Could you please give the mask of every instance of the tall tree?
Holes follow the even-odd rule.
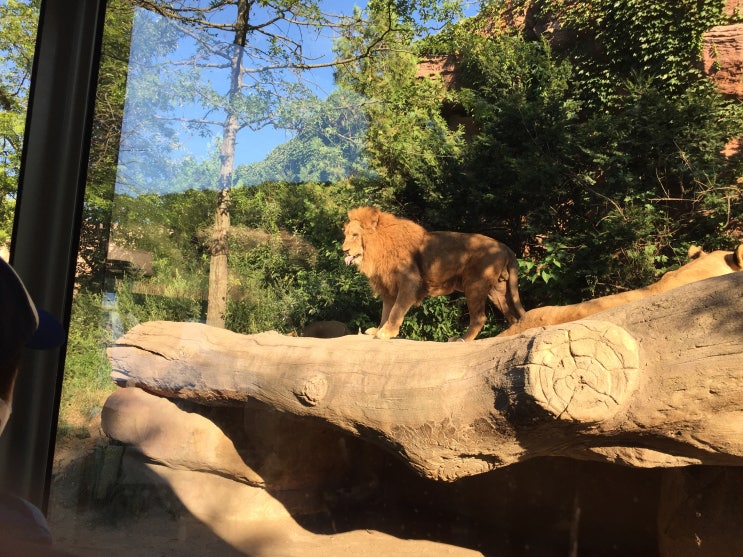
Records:
[[[176,77],[178,88],[189,93],[191,103],[203,107],[204,118],[187,118],[189,126],[200,131],[215,125],[221,130],[219,143],[220,167],[217,183],[219,194],[210,244],[210,278],[207,324],[224,327],[228,288],[227,265],[227,236],[230,225],[230,194],[233,183],[235,152],[239,132],[246,128],[254,130],[273,124],[286,125],[286,108],[293,102],[313,97],[307,75],[309,70],[342,65],[373,54],[372,48],[343,59],[323,59],[307,46],[325,32],[334,36],[349,35],[350,29],[364,24],[358,10],[351,16],[326,13],[320,0],[239,0],[162,2],[158,0],[136,0],[136,4],[162,16],[196,44],[191,54],[179,60],[176,66],[180,71]],[[382,0],[372,3],[388,10],[388,27],[379,31],[377,42],[404,17],[413,22],[414,10],[418,10],[418,20],[452,15],[456,2],[429,0],[405,1]],[[217,87],[208,83],[219,71],[227,72],[227,77],[216,77]]]

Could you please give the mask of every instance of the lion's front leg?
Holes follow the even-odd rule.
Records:
[[[383,307],[379,327],[374,327],[368,328],[365,332],[366,335],[371,335],[376,336],[379,330],[384,327],[387,322],[392,308],[395,302],[395,297],[382,295],[382,299]],[[390,338],[388,337],[382,337],[385,338]]]
[[[383,318],[379,329],[376,331],[375,338],[386,339],[398,336],[403,320],[408,311],[417,300],[417,288],[408,288],[404,289],[400,289],[396,298],[386,310],[387,303],[383,303]]]

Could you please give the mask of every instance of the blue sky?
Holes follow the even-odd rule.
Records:
[[[269,152],[277,146],[291,139],[292,133],[287,130],[268,126],[256,131],[245,129],[238,134],[235,165],[247,164],[263,160]],[[332,38],[326,34],[315,37],[303,44],[303,48],[310,58],[322,57],[325,61],[332,61]],[[318,85],[317,92],[318,96],[323,97],[327,96],[334,88],[332,68],[328,68],[320,70],[313,70],[307,78]],[[355,6],[365,8],[367,0],[327,0],[322,2],[324,11],[335,14],[351,15]],[[189,138],[184,137],[184,143],[189,151],[195,155],[204,156],[211,146],[210,142],[206,142],[198,136],[193,136]]]
[[[148,79],[157,82],[158,69],[167,65],[150,59],[160,32],[148,26],[158,17],[138,9],[134,24],[127,96],[122,138],[120,183],[129,183],[139,191],[147,191],[147,175],[167,176],[179,159],[190,158],[201,160],[215,153],[222,131],[219,126],[205,126],[201,134],[195,133],[183,123],[171,123],[176,135],[167,138],[169,147],[163,147],[162,136],[160,143],[149,142],[147,124],[158,121],[164,114],[157,108],[159,96],[145,85]],[[293,137],[289,131],[267,126],[257,131],[243,129],[238,135],[235,156],[235,167],[263,160],[270,151]],[[318,36],[304,37],[303,46],[305,53],[327,62],[332,61],[332,38],[328,32]],[[364,7],[367,0],[327,0],[321,3],[325,13],[350,15],[355,5]],[[168,116],[186,119],[201,118],[210,110],[208,106],[199,106],[184,100],[178,110],[171,112]],[[314,70],[310,80],[318,85],[317,94],[322,98],[333,90],[332,69]],[[182,60],[195,50],[195,40],[184,34],[179,41],[179,48],[171,57],[176,60]],[[208,78],[215,90],[226,89],[227,71],[216,70],[202,74],[202,81]],[[469,16],[475,12],[474,3],[463,2]],[[137,89],[146,91],[155,98],[135,94]],[[139,59],[147,61],[138,69],[133,67]],[[217,121],[225,116],[212,112]],[[227,13],[224,19],[230,19],[235,14]],[[170,91],[165,91],[162,97],[167,97]]]
[[[128,182],[137,182],[145,189],[142,177],[145,172],[135,170],[149,164],[150,170],[166,155],[172,160],[179,157],[205,158],[216,151],[215,146],[220,138],[221,130],[218,126],[207,127],[202,134],[194,133],[183,124],[171,124],[176,133],[169,145],[175,150],[165,153],[162,148],[157,152],[147,152],[151,148],[140,132],[145,129],[144,123],[154,121],[162,117],[162,112],[157,107],[157,100],[136,95],[138,88],[146,87],[146,82],[157,72],[158,62],[150,67],[146,64],[133,69],[138,60],[147,60],[154,49],[152,43],[158,36],[149,26],[158,17],[141,9],[136,12],[133,30],[126,106],[123,127],[122,151],[120,157],[123,174],[128,173]],[[268,126],[256,131],[244,129],[238,134],[235,161],[236,166],[262,160],[276,146],[289,140],[292,136],[289,131]],[[313,58],[320,57],[325,61],[332,61],[332,38],[327,34],[305,37],[303,48]],[[322,97],[330,93],[334,87],[331,68],[313,71],[310,79],[318,84],[317,94]],[[354,5],[365,6],[366,0],[352,2],[345,0],[331,0],[322,3],[327,13],[352,14]],[[209,108],[185,103],[168,115],[172,117],[187,119],[204,117]],[[179,41],[179,49],[170,57],[175,60],[187,58],[195,49],[195,41],[184,34]],[[216,71],[205,74],[205,79],[209,79],[216,90],[220,90],[220,83],[227,83],[226,70]],[[227,13],[224,18],[230,18],[234,15]],[[223,119],[223,115],[216,115],[217,120]],[[162,160],[163,169],[168,161]]]

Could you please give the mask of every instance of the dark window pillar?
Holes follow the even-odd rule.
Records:
[[[34,65],[32,77],[11,254],[11,261],[37,304],[54,314],[67,326],[69,321],[82,204],[86,178],[88,152],[106,0],[45,0],[41,6]],[[16,386],[12,416],[0,443],[0,487],[11,491],[44,508],[46,504],[64,360],[64,348],[45,352],[28,351]]]

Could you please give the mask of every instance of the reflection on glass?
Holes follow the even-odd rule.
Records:
[[[137,555],[173,545],[178,555],[225,555],[235,552],[236,532],[248,520],[290,519],[290,513],[306,518],[326,514],[324,498],[329,493],[307,481],[307,475],[324,476],[332,462],[321,461],[308,467],[303,452],[311,438],[323,443],[328,434],[339,447],[359,444],[347,436],[276,415],[256,402],[236,409],[183,406],[129,388],[143,397],[129,422],[137,431],[147,431],[152,453],[110,424],[106,432],[101,427],[101,408],[116,390],[105,348],[139,323],[153,321],[209,323],[244,334],[272,330],[296,336],[310,324],[334,319],[352,326],[368,325],[371,301],[364,279],[343,265],[338,242],[344,214],[361,188],[353,183],[374,176],[361,153],[367,126],[360,94],[335,84],[333,39],[350,31],[352,6],[343,6],[347,16],[330,16],[299,6],[272,24],[273,8],[253,4],[247,20],[231,6],[171,11],[112,1],[108,6],[79,259],[78,289],[74,303],[63,389],[49,515],[59,543],[81,554]],[[296,432],[301,431],[303,451],[294,449]],[[365,470],[362,485],[378,481]],[[293,533],[311,538],[314,534],[298,527]],[[337,472],[330,491],[342,489]],[[253,439],[245,435],[258,425],[260,430]],[[161,450],[168,445],[177,450],[168,456]],[[183,492],[183,481],[195,487]],[[271,534],[285,539],[286,531]],[[319,529],[330,527],[322,518]]]

